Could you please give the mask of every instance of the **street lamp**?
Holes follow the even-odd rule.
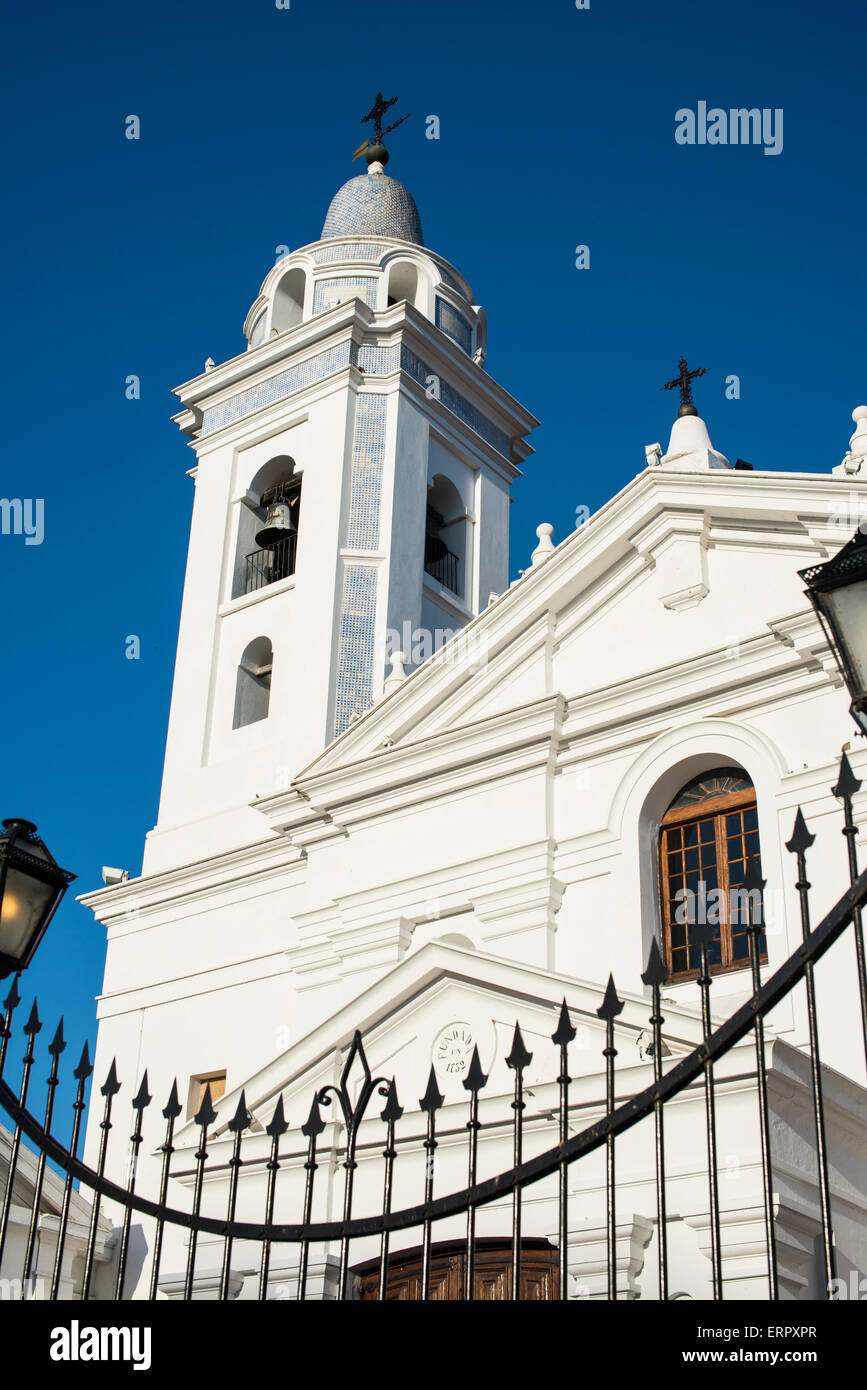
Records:
[[[837,554],[825,563],[798,572],[808,587],[806,591],[816,611],[852,699],[851,712],[862,731],[867,733],[867,536],[859,527],[854,536]]]
[[[0,836],[0,978],[25,969],[29,964],[68,885],[77,876],[61,868],[36,833],[36,826],[20,817],[3,820]]]

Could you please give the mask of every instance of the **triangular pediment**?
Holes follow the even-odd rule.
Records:
[[[796,571],[840,548],[839,515],[851,506],[851,482],[821,475],[723,471],[707,475],[647,470],[579,528],[399,686],[369,710],[295,779],[306,787],[343,769],[411,744],[457,734],[512,715],[541,705],[555,693],[584,699],[664,667],[668,671],[718,653],[731,664],[732,628],[743,643],[788,641],[772,630],[774,622],[811,613]]]
[[[213,1138],[226,1137],[226,1124],[235,1112],[242,1090],[258,1131],[268,1125],[281,1094],[286,1120],[297,1135],[308,1116],[313,1098],[324,1086],[338,1087],[358,1031],[371,1076],[394,1080],[404,1113],[418,1112],[432,1066],[447,1107],[465,1108],[469,1097],[463,1083],[475,1047],[488,1082],[483,1095],[487,1104],[500,1103],[513,1092],[514,1073],[507,1064],[517,1022],[531,1059],[523,1078],[534,1095],[534,1108],[545,1112],[555,1100],[560,1061],[559,1048],[554,1042],[564,998],[575,1034],[568,1051],[575,1100],[581,1088],[597,1099],[604,1070],[605,1024],[597,1015],[603,997],[596,986],[531,967],[438,942],[426,945],[220,1100]],[[623,1008],[614,1025],[619,1067],[626,1092],[639,1089],[649,1081],[650,1004],[646,998],[622,994]],[[669,1004],[663,1034],[667,1054],[672,1060],[692,1050],[701,1040],[701,1022],[697,1010]],[[354,1104],[364,1075],[360,1057],[351,1067],[346,1089]],[[196,1143],[197,1128],[189,1122],[176,1136],[179,1147]],[[386,1101],[375,1094],[370,1103],[369,1117],[376,1120]]]

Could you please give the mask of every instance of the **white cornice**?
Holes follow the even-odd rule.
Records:
[[[652,740],[681,708],[697,718],[734,718],[754,715],[761,708],[806,697],[840,680],[816,619],[806,612],[775,619],[765,630],[742,640],[735,659],[724,645],[689,658],[570,698],[558,694],[478,720],[424,735],[360,756],[357,761],[297,778],[293,788],[252,804],[264,814],[271,828],[288,835],[294,844],[312,847],[317,841],[347,835],[355,827],[397,814],[416,803],[423,787],[425,803],[475,793],[483,771],[486,785],[539,771],[547,761],[557,770]]]
[[[658,544],[667,526],[681,527],[685,508],[707,517],[707,532],[712,542],[742,544],[747,533],[761,545],[760,533],[753,523],[765,523],[765,549],[797,550],[797,528],[801,528],[801,549],[805,564],[828,555],[829,536],[836,534],[828,519],[849,494],[851,484],[830,476],[715,471],[706,475],[649,470],[638,476],[598,512],[557,546],[543,565],[533,567],[386,698],[372,707],[301,774],[300,778],[369,756],[386,735],[406,737],[424,721],[426,709],[446,700],[469,680],[475,655],[483,644],[489,663],[526,628],[579,600],[582,604],[600,581],[610,579],[613,568],[640,554],[652,527]],[[717,519],[737,523],[734,533],[716,525]],[[484,677],[472,681],[476,692],[484,686]],[[781,520],[788,524],[783,535],[776,528]],[[575,623],[583,621],[582,612],[576,612]],[[649,563],[646,550],[639,563]]]
[[[353,824],[393,814],[417,801],[419,781],[424,781],[426,802],[477,786],[480,764],[486,764],[485,781],[519,775],[548,761],[552,739],[556,741],[565,712],[565,702],[558,694],[460,728],[440,732],[427,739],[382,750],[351,765],[315,776],[296,778],[292,791],[277,793],[252,803],[274,829],[289,835],[294,844],[312,845],[318,829],[325,830],[330,839],[337,828],[345,834]]]
[[[185,406],[203,409],[219,404],[233,395],[242,385],[246,387],[268,380],[275,370],[288,364],[298,365],[321,352],[325,346],[331,347],[353,340],[360,343],[372,324],[373,313],[361,300],[355,299],[324,312],[250,350],[246,351],[173,389]]]
[[[779,642],[774,633],[768,632],[744,639],[738,659],[727,657],[725,646],[609,686],[603,686],[569,699],[569,714],[563,729],[563,765],[576,757],[579,744],[581,758],[600,755],[651,739],[663,727],[668,727],[679,710],[688,709],[695,718],[733,718],[738,715],[753,716],[760,708],[835,686],[841,682],[829,652],[825,664]],[[817,639],[821,635],[816,621]]]
[[[522,475],[520,469],[458,416],[440,402],[427,397],[424,386],[398,368],[391,376],[364,377],[365,384],[375,391],[383,391],[383,381],[395,380],[401,394],[411,400],[417,408],[433,417],[433,428],[452,448],[457,450],[470,466],[478,470],[485,466],[510,484]],[[512,452],[519,453],[522,460],[535,451],[524,441],[525,449],[519,451],[516,447],[517,436],[512,436]]]
[[[222,894],[235,887],[250,885],[289,871],[303,872],[307,864],[301,853],[288,848],[285,838],[269,835],[264,839],[228,853],[212,856],[158,873],[145,875],[78,896],[76,900],[92,910],[97,921],[111,928],[126,924],[133,928],[138,919],[160,912],[167,906],[175,907],[186,901],[197,901],[203,897]]]
[[[539,421],[413,306],[403,303],[377,313],[357,298],[322,313],[252,349],[245,352],[175,388],[186,409],[173,418],[187,431],[200,428],[201,412],[229,400],[240,388],[263,383],[290,361],[297,366],[328,347],[352,340],[359,346],[387,335],[388,341],[403,342],[456,389],[468,395],[486,417],[512,440],[519,439],[522,459],[533,452],[523,437],[538,425]],[[379,379],[357,372],[359,382]],[[293,409],[300,393],[292,393]]]

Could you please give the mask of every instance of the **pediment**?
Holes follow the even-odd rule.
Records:
[[[319,786],[333,787],[345,770],[376,781],[375,765],[386,759],[400,777],[400,754],[451,749],[456,759],[484,755],[487,748],[524,739],[535,714],[555,733],[556,711],[550,706],[559,691],[566,701],[579,698],[705,657],[717,646],[730,674],[732,632],[744,643],[779,644],[778,622],[807,608],[796,570],[825,557],[839,546],[840,530],[834,519],[847,502],[849,483],[821,475],[717,471],[710,476],[648,470],[529,570],[477,618],[368,711],[297,776],[294,783],[315,806]],[[266,797],[255,803],[277,829],[293,792]]]
[[[485,1103],[501,1107],[514,1089],[514,1073],[507,1064],[517,1022],[531,1060],[524,1073],[525,1084],[534,1094],[534,1109],[546,1113],[556,1101],[560,1048],[552,1042],[564,997],[576,1036],[569,1048],[569,1063],[575,1096],[583,1086],[597,1100],[604,1067],[605,1025],[596,1015],[602,999],[597,987],[559,975],[436,941],[422,948],[221,1100],[212,1138],[226,1137],[226,1124],[236,1110],[242,1090],[258,1131],[268,1124],[281,1094],[289,1128],[297,1134],[308,1117],[313,1096],[324,1086],[338,1086],[358,1029],[372,1077],[394,1078],[405,1114],[418,1112],[432,1066],[447,1106],[462,1114],[469,1098],[463,1085],[473,1048],[477,1046],[482,1069],[489,1079],[483,1094]],[[633,1071],[647,1084],[650,1005],[646,998],[623,994],[623,1009],[614,1026],[619,1068],[626,1077]],[[702,1038],[698,1011],[666,1004],[665,1045],[672,1060],[692,1050]],[[356,1098],[364,1075],[359,1058],[346,1081],[349,1096]],[[197,1143],[198,1129],[189,1122],[176,1136],[179,1148]],[[374,1095],[369,1114],[375,1119],[385,1103]]]

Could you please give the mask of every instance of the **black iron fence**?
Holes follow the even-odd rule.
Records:
[[[830,1297],[837,1278],[814,966],[850,928],[861,1010],[860,1030],[867,1053],[867,989],[861,912],[867,897],[867,871],[858,876],[852,798],[860,786],[844,754],[834,794],[842,801],[851,886],[817,927],[811,927],[807,859],[814,840],[799,809],[788,849],[794,858],[803,943],[770,978],[761,982],[762,884],[756,870],[747,880],[752,993],[720,1027],[712,1028],[710,1002],[714,978],[707,962],[711,928],[691,928],[700,952],[701,1044],[665,1070],[661,990],[669,973],[654,941],[643,978],[650,992],[651,1085],[616,1103],[616,1020],[624,1007],[611,977],[596,1013],[604,1026],[604,1116],[570,1137],[570,1048],[577,1034],[565,1000],[550,1039],[559,1059],[556,1145],[531,1158],[524,1157],[527,1070],[532,1058],[517,1022],[506,1064],[512,1074],[512,1167],[491,1178],[477,1180],[481,1096],[488,1084],[476,1047],[463,1083],[467,1106],[466,1187],[444,1195],[435,1191],[438,1114],[444,1103],[433,1066],[419,1107],[424,1119],[424,1176],[418,1204],[394,1212],[395,1168],[408,1154],[397,1138],[403,1110],[393,1079],[371,1074],[360,1033],[353,1038],[339,1082],[317,1089],[299,1134],[306,1147],[300,1220],[292,1225],[274,1221],[280,1173],[286,1171],[288,1126],[281,1094],[265,1127],[269,1146],[260,1220],[236,1220],[238,1187],[251,1120],[243,1092],[226,1130],[232,1136],[225,1213],[215,1217],[202,1212],[203,1187],[209,1174],[208,1148],[218,1116],[208,1087],[194,1121],[199,1130],[189,1211],[168,1204],[177,1121],[182,1111],[175,1082],[162,1110],[161,1175],[156,1196],[143,1196],[135,1185],[146,1116],[153,1101],[146,1072],[133,1099],[126,1185],[105,1176],[121,1084],[113,1062],[100,1089],[102,1112],[96,1168],[77,1157],[87,1084],[92,1071],[86,1044],[74,1074],[77,1087],[69,1146],[53,1136],[54,1098],[65,1041],[60,1026],[49,1046],[48,1100],[41,1122],[27,1107],[39,1022],[35,1001],[22,1031],[27,1046],[17,1095],[4,1075],[20,997],[16,981],[7,997],[0,1041],[0,1104],[14,1125],[0,1224],[0,1260],[6,1246],[15,1182],[25,1136],[38,1154],[30,1220],[20,1273],[22,1297],[32,1285],[43,1182],[49,1161],[65,1174],[49,1297],[58,1298],[74,1183],[90,1196],[89,1220],[80,1290],[82,1299],[91,1296],[101,1207],[106,1200],[118,1203],[124,1214],[115,1244],[114,1297],[124,1296],[133,1217],[151,1219],[149,1296],[157,1297],[166,1225],[189,1232],[182,1297],[195,1296],[198,1239],[203,1233],[223,1240],[218,1296],[230,1297],[234,1243],[253,1241],[258,1249],[258,1295],[267,1297],[274,1247],[297,1250],[297,1298],[309,1297],[310,1248],[338,1244],[337,1297],[357,1296],[350,1257],[354,1242],[378,1240],[379,1259],[364,1266],[366,1285],[380,1300],[388,1297],[391,1241],[397,1232],[421,1229],[422,1245],[418,1257],[420,1298],[430,1298],[435,1226],[458,1217],[465,1221],[453,1297],[476,1298],[477,1214],[492,1202],[510,1202],[507,1297],[522,1298],[522,1265],[533,1242],[524,1240],[522,1200],[527,1189],[547,1178],[556,1180],[558,1220],[557,1279],[544,1286],[568,1298],[569,1170],[593,1152],[604,1153],[608,1299],[617,1298],[617,1143],[635,1124],[653,1117],[659,1297],[670,1297],[666,1196],[665,1107],[697,1082],[702,1088],[713,1297],[723,1298],[723,1244],[721,1240],[715,1066],[742,1040],[753,1034],[768,1296],[779,1297],[765,1030],[766,1015],[803,983],[806,992],[813,1136],[818,1182],[824,1287]],[[374,1216],[353,1216],[360,1126],[373,1105],[384,1128],[379,1211]],[[311,1220],[328,1115],[343,1126],[339,1150],[343,1170],[342,1216],[322,1223]],[[349,1078],[361,1070],[361,1085],[353,1093]],[[491,1259],[488,1242],[480,1259]]]
[[[245,558],[245,574],[244,593],[250,593],[295,574],[297,545],[297,533],[292,533],[273,545],[250,553]]]

